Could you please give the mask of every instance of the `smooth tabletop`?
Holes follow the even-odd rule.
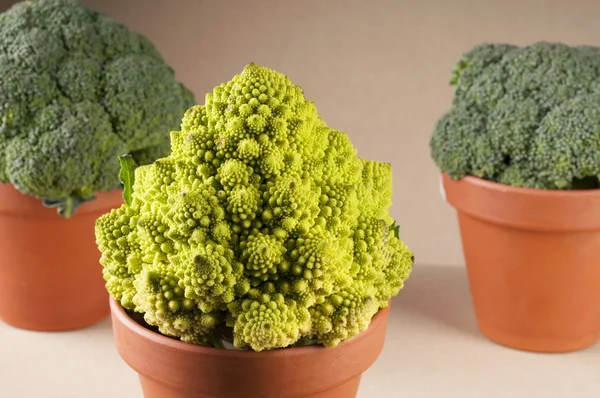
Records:
[[[478,331],[472,309],[464,267],[416,265],[414,271],[402,292],[394,300],[390,316],[386,343],[383,353],[373,367],[364,374],[358,398],[596,398],[600,397],[600,344],[579,352],[564,354],[539,354],[522,352],[499,346],[485,339]],[[0,323],[0,398],[142,398],[137,376],[120,358],[113,345],[110,318],[97,325],[73,332],[47,333],[22,331]]]

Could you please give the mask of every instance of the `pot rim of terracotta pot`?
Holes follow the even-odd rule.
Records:
[[[193,391],[198,396],[215,397],[219,396],[244,397],[280,396],[284,390],[289,397],[309,396],[350,383],[357,384],[360,377],[378,358],[384,346],[389,308],[381,309],[373,318],[368,329],[351,339],[343,342],[336,348],[327,348],[319,345],[277,349],[266,351],[236,350],[205,347],[183,342],[149,330],[132,319],[125,311],[118,301],[111,297],[110,302],[113,321],[113,332],[116,348],[122,359],[139,375],[143,385],[149,380],[155,385],[174,391]]]
[[[353,338],[342,342],[335,348],[330,348],[319,345],[304,346],[261,351],[230,349],[223,349],[198,345],[181,341],[150,330],[138,323],[130,317],[120,303],[112,297],[110,297],[110,306],[113,313],[118,320],[129,329],[144,338],[157,344],[193,354],[214,355],[242,358],[256,357],[257,355],[275,357],[285,357],[301,355],[309,355],[316,351],[329,350],[336,349],[351,344],[356,344],[366,337],[366,330]],[[388,305],[385,309],[380,309],[373,317],[369,325],[369,328],[376,326],[385,320],[383,318],[383,313],[388,311],[391,306],[391,299]]]
[[[473,217],[492,223],[515,227],[521,229],[550,232],[555,231],[588,231],[600,229],[600,212],[591,212],[590,209],[600,207],[600,189],[576,190],[554,190],[516,187],[487,180],[473,176],[466,176],[460,179],[453,179],[448,175],[442,172],[442,181],[447,202],[460,211]]]

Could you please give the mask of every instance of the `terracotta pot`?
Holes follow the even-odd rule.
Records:
[[[193,345],[169,338],[151,331],[132,320],[117,301],[111,299],[113,329],[117,349],[122,358],[138,373],[145,398],[267,398],[271,397],[318,398],[352,398],[356,397],[362,373],[372,365],[378,357],[384,344],[389,307],[381,311],[374,317],[368,330],[334,348],[311,346],[259,352],[218,349]]]
[[[100,254],[96,246],[94,228],[96,218],[122,203],[122,191],[98,194],[96,200],[83,204],[70,220],[58,216],[56,208],[44,208],[40,200],[21,194],[10,184],[0,184],[0,319],[18,328],[43,331],[55,331],[75,329],[91,325],[107,317],[110,311],[107,294],[99,262]]]
[[[541,352],[565,352],[578,350],[590,346],[600,339],[600,190],[559,191],[518,188],[469,177],[455,181],[444,175],[443,180],[447,201],[457,209],[459,223],[473,304],[480,330],[486,336],[497,343],[517,349]]]

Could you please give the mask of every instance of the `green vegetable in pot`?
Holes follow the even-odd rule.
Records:
[[[218,346],[227,328],[236,347],[259,351],[315,342],[332,348],[367,328],[373,316],[401,289],[413,266],[411,250],[397,237],[398,229],[388,212],[392,194],[392,172],[390,164],[360,159],[347,134],[329,127],[320,117],[314,104],[285,75],[252,63],[230,81],[219,86],[206,96],[206,105],[192,107],[185,113],[180,131],[171,133],[172,155],[136,169],[131,202],[97,219],[96,234],[108,290],[125,309],[144,314],[145,321],[162,333],[191,343]]]
[[[506,44],[480,44],[464,54],[455,66],[451,79],[454,95],[452,107],[438,121],[430,142],[431,154],[440,170],[456,180],[469,175],[513,186],[544,189],[574,189],[599,188],[600,166],[600,49],[593,47],[574,47],[555,43],[539,42],[522,48]]]
[[[61,214],[70,218],[79,203],[91,200],[96,192],[111,190],[119,186],[118,156],[129,152],[138,164],[146,164],[169,153],[169,135],[164,133],[175,127],[187,108],[195,104],[192,93],[176,81],[174,73],[151,43],[144,37],[127,29],[124,25],[73,0],[31,0],[18,3],[0,16],[0,98],[0,182],[13,184],[19,191],[44,200],[45,205],[58,207]]]

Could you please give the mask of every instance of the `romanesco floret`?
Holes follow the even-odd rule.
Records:
[[[396,235],[390,215],[392,172],[390,164],[360,159],[346,134],[328,127],[299,87],[292,84],[284,74],[250,63],[241,73],[206,96],[206,103],[189,109],[182,120],[181,130],[171,133],[172,155],[136,169],[131,202],[98,219],[96,234],[108,290],[128,310],[143,313],[146,322],[165,334],[191,343],[212,345],[223,325],[230,328],[234,345],[258,351],[292,346],[302,341],[312,341],[332,347],[366,329],[375,313],[397,294],[410,274],[414,259],[409,249]]]
[[[58,206],[60,215],[70,218],[79,203],[91,200],[96,192],[108,191],[119,187],[117,156],[130,153],[138,164],[147,164],[170,153],[168,130],[176,127],[185,110],[194,104],[193,94],[175,79],[174,72],[148,40],[114,19],[88,8],[76,0],[25,0],[16,4],[0,15],[0,98],[0,183],[10,183],[21,192],[43,200],[46,205]]]
[[[557,43],[538,42],[528,46],[520,47],[504,44],[484,44],[476,46],[461,57],[452,73],[451,82],[455,91],[452,107],[437,122],[430,143],[432,156],[441,171],[456,179],[469,175],[514,186],[544,189],[574,189],[599,188],[600,160],[593,152],[600,146],[597,130],[600,119],[596,111],[600,105],[600,49],[593,47],[572,47]]]

